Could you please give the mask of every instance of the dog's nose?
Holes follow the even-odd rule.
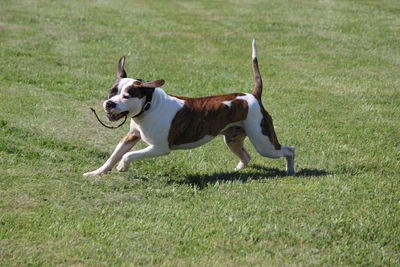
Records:
[[[116,107],[116,103],[110,100],[106,102],[106,109],[111,109]]]

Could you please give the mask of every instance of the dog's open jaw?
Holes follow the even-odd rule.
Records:
[[[122,118],[128,115],[129,113],[129,111],[125,111],[117,114],[110,113],[107,113],[107,118],[111,121],[117,121]]]

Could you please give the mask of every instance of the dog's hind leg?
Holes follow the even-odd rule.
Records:
[[[251,142],[254,146],[259,154],[263,155],[261,156],[277,159],[285,156],[286,162],[286,173],[289,175],[293,175],[295,172],[295,148],[292,146],[286,146],[280,145],[276,136],[271,116],[266,112],[261,105],[261,112],[253,115],[254,121],[259,121],[259,123],[245,123],[246,132]]]
[[[283,146],[279,145],[278,147],[271,142],[270,137],[262,133],[261,129],[255,129],[247,131],[250,140],[256,149],[257,152],[263,156],[276,159],[283,157],[285,157],[286,161],[286,173],[289,175],[293,175],[295,172],[295,160],[294,162],[295,154],[295,148],[291,146]]]
[[[224,136],[224,141],[225,143],[229,148],[240,160],[235,169],[236,171],[241,169],[245,167],[251,159],[250,155],[244,147],[243,144],[244,139],[246,138],[246,134],[243,128],[238,126],[234,126],[227,129],[222,133]]]
[[[101,167],[94,171],[85,173],[84,176],[88,176],[103,175],[110,171],[115,164],[120,160],[125,153],[129,152],[132,147],[141,139],[140,132],[135,129],[130,131],[119,143],[110,157]]]

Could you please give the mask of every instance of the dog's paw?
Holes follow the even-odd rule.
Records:
[[[289,176],[294,176],[296,173],[294,168],[289,168],[291,169],[286,169],[286,175]]]
[[[242,169],[247,165],[241,161],[240,161],[235,168],[234,171],[238,171]]]
[[[127,163],[123,160],[121,160],[118,165],[116,169],[118,169],[116,170],[120,172],[124,172],[128,171],[129,167],[129,163]]]
[[[107,174],[107,171],[98,170],[94,170],[96,171],[88,172],[83,174],[84,177],[99,176]]]
[[[287,157],[286,160],[286,173],[288,176],[292,176],[295,175],[295,168],[294,157]]]

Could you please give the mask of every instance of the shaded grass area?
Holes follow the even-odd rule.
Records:
[[[201,189],[208,186],[213,184],[234,181],[248,182],[250,180],[270,179],[287,177],[286,172],[283,170],[275,168],[266,168],[262,166],[258,165],[251,165],[248,166],[251,170],[245,173],[235,172],[218,172],[210,174],[200,174],[190,175],[186,176],[184,180],[179,182],[182,183],[187,184],[198,187]],[[319,177],[329,175],[330,173],[322,170],[310,169],[302,169],[295,174],[295,177]],[[177,181],[171,181],[175,183]]]
[[[102,1],[13,1],[3,0],[0,7],[0,266],[35,265],[292,265],[398,265],[400,257],[399,133],[400,125],[400,54],[399,47],[400,7],[397,1],[185,1]],[[246,140],[252,159],[250,167],[240,172],[231,172],[238,161],[219,139],[203,147],[188,151],[176,151],[167,157],[145,160],[134,164],[128,173],[111,172],[108,176],[84,180],[82,173],[92,170],[104,162],[127,129],[127,125],[115,131],[101,129],[88,109],[92,106],[99,109],[114,78],[117,59],[126,54],[128,76],[149,80],[162,78],[166,80],[165,91],[175,95],[198,96],[234,92],[250,92],[253,84],[250,61],[250,45],[253,38],[257,39],[260,66],[265,84],[263,102],[273,118],[281,144],[296,146],[298,174],[290,178],[284,175],[284,161],[261,158]]]

